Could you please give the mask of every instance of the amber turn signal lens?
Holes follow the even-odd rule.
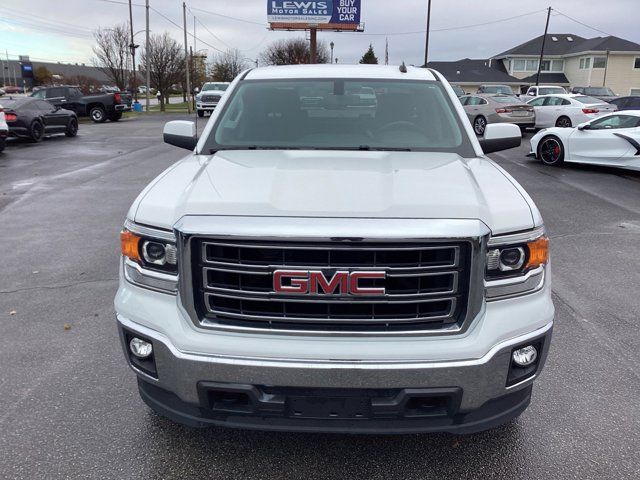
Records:
[[[529,258],[525,268],[535,268],[548,262],[549,254],[549,241],[546,236],[542,236],[537,239],[527,244],[529,252]]]
[[[140,261],[139,247],[140,237],[131,232],[127,230],[123,230],[120,235],[121,245],[121,249],[122,255],[127,257],[135,261]]]

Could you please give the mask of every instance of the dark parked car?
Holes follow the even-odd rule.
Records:
[[[76,136],[78,129],[78,121],[75,112],[59,108],[46,101],[30,97],[3,99],[2,103],[4,110],[6,122],[9,128],[9,136],[27,138],[35,142],[40,142],[44,136],[54,134],[64,134],[69,137]]]
[[[74,111],[77,116],[89,116],[95,123],[103,123],[108,119],[112,121],[117,121],[121,118],[124,111],[128,109],[127,105],[123,102],[120,93],[107,93],[85,96],[79,88],[71,86],[44,87],[30,96],[37,98],[46,100],[59,107]]]
[[[586,95],[590,96],[609,103],[618,97],[610,88],[606,87],[573,87],[570,93]]]
[[[625,97],[621,97],[608,101],[612,104],[617,106],[619,110],[640,110],[640,96],[627,96]]]

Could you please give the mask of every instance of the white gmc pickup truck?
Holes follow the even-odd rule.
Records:
[[[534,380],[540,375],[550,344],[554,313],[550,284],[548,244],[540,214],[525,190],[484,154],[521,145],[520,129],[510,124],[487,125],[484,137],[477,139],[449,83],[436,71],[410,67],[316,65],[260,68],[244,72],[232,84],[198,140],[192,122],[174,121],[165,125],[164,141],[192,151],[149,184],[130,208],[121,235],[122,252],[120,285],[115,300],[118,330],[127,360],[137,376],[140,396],[154,411],[190,426],[222,425],[258,429],[368,433],[450,432],[468,433],[490,428],[516,418],[529,405]]]

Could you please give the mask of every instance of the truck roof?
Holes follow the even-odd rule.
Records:
[[[245,78],[248,80],[263,79],[337,78],[344,78],[391,79],[420,80],[437,80],[430,70],[424,68],[406,67],[406,73],[400,72],[400,66],[368,65],[325,65],[303,65],[273,66],[257,68],[250,70]]]

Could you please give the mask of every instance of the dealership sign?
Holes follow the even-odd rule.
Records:
[[[317,1],[305,0],[268,0],[267,5],[268,22],[273,24],[277,23],[296,24],[316,25],[320,26],[328,24],[339,25],[358,25],[360,22],[361,0],[321,0]]]

